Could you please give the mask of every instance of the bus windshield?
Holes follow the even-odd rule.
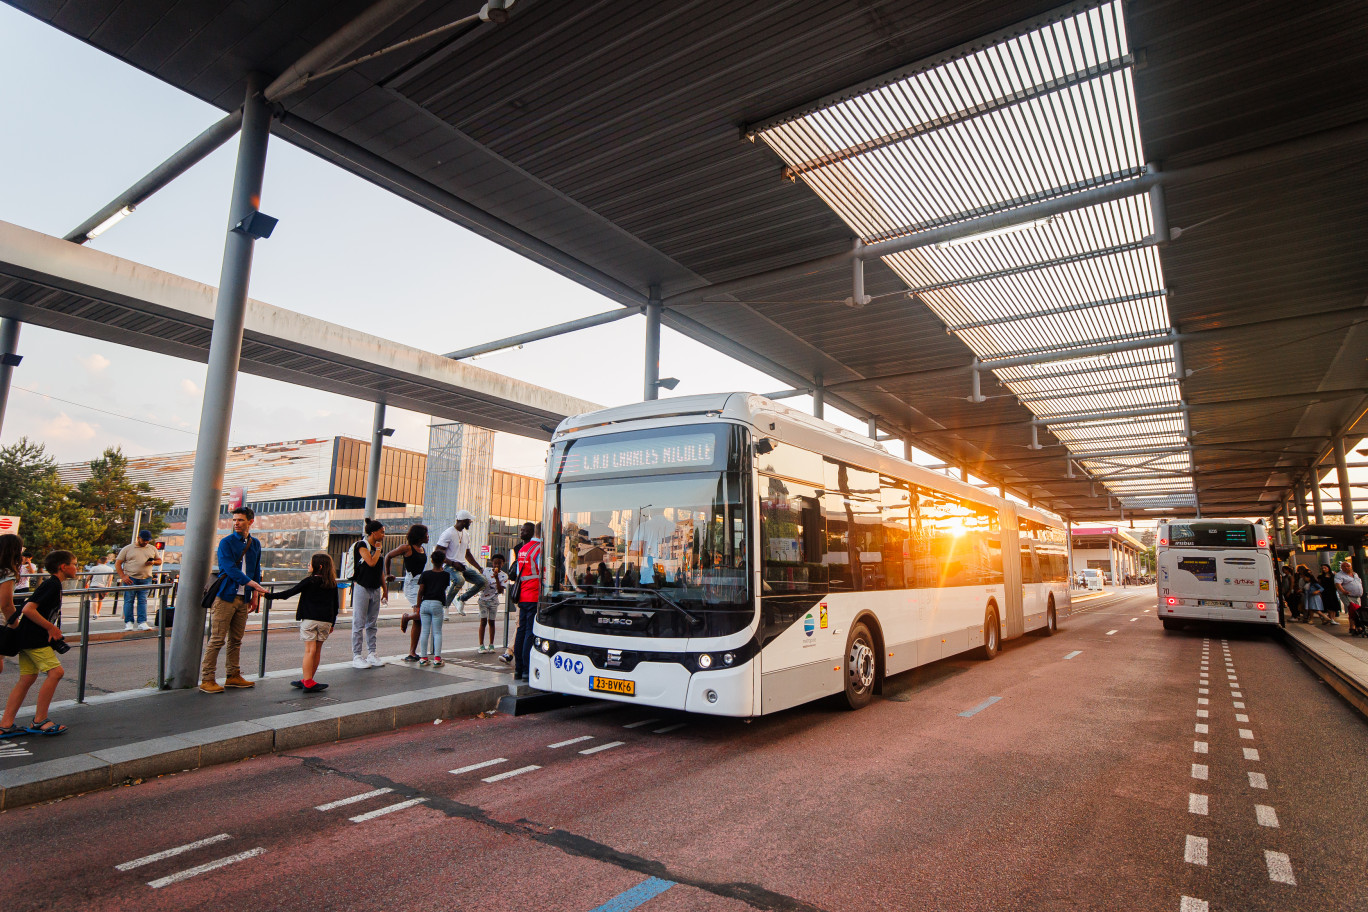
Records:
[[[1218,547],[1256,547],[1255,531],[1252,525],[1247,523],[1213,522],[1198,521],[1187,523],[1174,522],[1169,525],[1169,544],[1173,546]]]
[[[587,438],[558,445],[552,456],[553,482],[547,493],[551,511],[547,542],[548,589],[543,598],[543,623],[563,628],[657,636],[716,636],[746,627],[752,613],[748,566],[748,503],[742,474],[736,467],[739,436],[729,426],[673,429]]]

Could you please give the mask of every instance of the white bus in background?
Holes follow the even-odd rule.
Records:
[[[1162,520],[1156,528],[1157,611],[1166,629],[1176,629],[1188,620],[1219,621],[1269,625],[1283,624],[1278,594],[1277,563],[1271,539],[1263,522],[1243,519]]]
[[[756,395],[735,393],[673,398],[567,418],[554,435],[548,467],[544,524],[545,582],[535,624],[529,684],[537,689],[703,713],[747,717],[780,710],[839,693],[853,709],[867,704],[887,676],[976,648],[991,659],[1003,641],[1034,629],[1049,635],[1069,608],[1066,532],[1061,521],[894,457],[868,439]]]
[[[1105,580],[1104,575],[1102,570],[1095,568],[1087,568],[1080,571],[1085,589],[1090,590],[1100,591],[1104,589]]]

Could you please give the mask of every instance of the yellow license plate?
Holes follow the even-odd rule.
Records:
[[[589,690],[631,696],[635,695],[634,681],[621,679],[591,676],[589,684]]]

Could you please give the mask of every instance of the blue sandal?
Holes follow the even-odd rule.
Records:
[[[55,723],[48,719],[40,721],[35,720],[34,724],[25,730],[31,734],[50,736],[59,735],[67,731],[67,726]]]
[[[22,725],[17,724],[6,727],[0,727],[0,739],[5,739],[27,734],[29,733],[28,728]]]

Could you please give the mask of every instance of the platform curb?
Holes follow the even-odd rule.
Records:
[[[475,715],[491,710],[510,692],[507,684],[464,682],[264,717],[131,743],[0,771],[0,810],[8,810],[166,774],[243,760],[261,754],[284,751],[394,730],[418,723]]]
[[[1281,630],[1281,639],[1288,648],[1362,715],[1368,718],[1368,660],[1360,659],[1350,653],[1331,636],[1300,625],[1290,624]]]

